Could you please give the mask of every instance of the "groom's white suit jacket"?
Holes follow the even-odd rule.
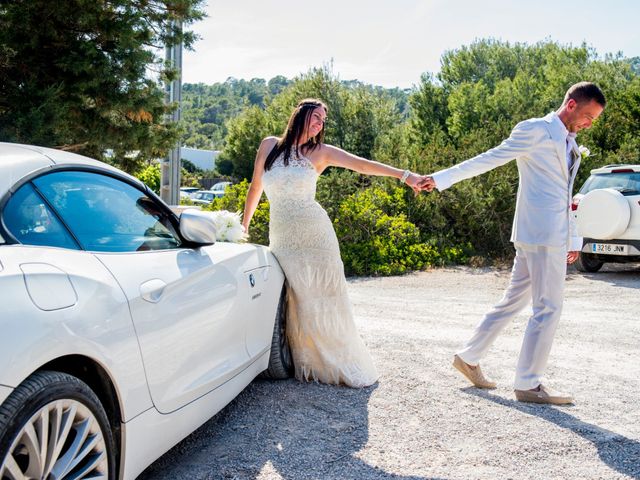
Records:
[[[458,182],[478,175],[516,159],[519,172],[519,183],[516,207],[511,238],[512,242],[555,247],[565,247],[571,251],[581,250],[582,246],[582,238],[577,235],[570,207],[574,179],[580,163],[580,156],[577,151],[577,144],[572,140],[575,160],[570,172],[567,163],[567,132],[556,113],[552,112],[545,117],[526,120],[516,125],[509,138],[503,141],[499,146],[450,168],[438,172],[432,175],[438,189],[443,190]]]

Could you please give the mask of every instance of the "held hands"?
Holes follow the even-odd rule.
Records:
[[[416,196],[422,191],[425,190],[430,193],[436,186],[435,182],[431,176],[427,175],[419,175],[414,173],[410,173],[405,181],[408,186],[412,188]]]
[[[435,187],[436,189],[436,184],[432,176],[427,175],[423,175],[419,184],[419,188],[422,190],[427,190],[425,191],[430,192],[433,191]]]
[[[416,196],[421,192],[420,184],[422,180],[422,176],[412,173],[410,173],[406,179],[405,182],[408,186],[412,188]]]

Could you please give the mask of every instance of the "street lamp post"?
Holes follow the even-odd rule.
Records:
[[[175,147],[171,150],[161,164],[161,176],[160,197],[167,203],[171,205],[178,205],[180,200],[179,195],[181,162],[180,143],[178,142]],[[165,59],[176,69],[178,73],[175,79],[166,83],[165,90],[166,93],[165,98],[168,104],[176,103],[177,107],[169,117],[169,121],[174,122],[179,122],[181,115],[182,57],[182,41],[172,46],[166,46],[165,51]],[[180,21],[177,24],[178,29],[182,30],[182,25]]]

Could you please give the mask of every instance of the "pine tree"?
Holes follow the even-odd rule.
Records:
[[[162,82],[176,73],[162,62],[163,47],[182,41],[188,49],[196,39],[192,32],[182,33],[171,25],[180,20],[185,27],[203,17],[200,0],[68,0],[61,2],[46,0],[0,0],[0,140],[33,144],[69,150],[96,158],[104,158],[106,150],[112,150],[120,166],[129,171],[136,170],[144,160],[164,154],[176,140],[179,134],[176,126],[165,123],[166,114],[172,107],[165,106]]]

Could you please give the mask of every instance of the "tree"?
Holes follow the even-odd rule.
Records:
[[[406,145],[406,157],[418,159],[416,171],[430,172],[447,167],[494,147],[507,137],[516,123],[527,118],[542,116],[560,106],[567,87],[581,80],[593,80],[603,89],[608,100],[607,107],[592,129],[580,133],[577,140],[590,148],[592,155],[580,168],[576,185],[580,185],[592,168],[616,161],[636,161],[640,147],[638,137],[640,121],[637,104],[640,98],[640,77],[632,71],[632,63],[618,55],[599,58],[594,50],[586,46],[568,47],[552,42],[543,42],[532,45],[506,43],[493,40],[482,40],[446,53],[442,59],[442,69],[437,78],[425,74],[418,89],[410,98],[412,108],[409,120],[411,136],[419,141],[423,150],[416,153],[416,146]],[[516,166],[513,162],[476,178],[462,182],[442,193],[427,197],[422,208],[415,210],[409,219],[425,232],[434,232],[434,237],[444,229],[448,234],[434,240],[456,245],[470,243],[482,254],[499,255],[510,251],[509,237],[518,182]]]
[[[295,79],[262,108],[255,106],[248,107],[242,113],[227,124],[228,132],[220,160],[233,163],[233,174],[242,178],[250,178],[257,149],[262,138],[269,135],[281,135],[293,109],[302,98],[311,97],[322,99],[329,109],[325,141],[367,158],[374,158],[379,144],[385,137],[403,118],[396,103],[399,92],[393,89],[393,95],[386,90],[364,85],[359,82],[340,82],[327,66],[320,68],[315,68]]]
[[[252,176],[254,161],[259,146],[262,139],[272,133],[269,128],[265,111],[255,105],[246,110],[239,116],[230,121],[228,125],[229,133],[227,137],[227,145],[220,155],[217,160],[219,170],[227,172],[226,166],[231,162],[233,175],[242,178],[250,179]]]
[[[272,100],[272,98],[291,82],[282,76],[277,76],[267,82],[262,79],[253,79],[249,81],[229,78],[224,82],[210,85],[198,84],[183,84],[182,123],[184,130],[182,139],[183,145],[198,148],[222,150],[228,133],[227,122],[236,117],[245,109],[253,105],[263,108]]]
[[[0,136],[3,140],[51,146],[104,159],[105,150],[112,150],[121,167],[131,172],[136,171],[145,159],[163,155],[177,139],[179,131],[175,125],[164,123],[165,116],[173,107],[165,107],[160,82],[177,74],[161,61],[159,47],[183,41],[187,48],[193,44],[196,36],[187,30],[181,32],[173,26],[173,21],[181,21],[185,27],[204,16],[200,6],[204,0],[113,0],[106,2],[83,0],[52,2],[48,0],[4,0],[0,5]],[[146,75],[151,69],[158,74],[155,80]],[[124,154],[138,151],[137,157]]]

